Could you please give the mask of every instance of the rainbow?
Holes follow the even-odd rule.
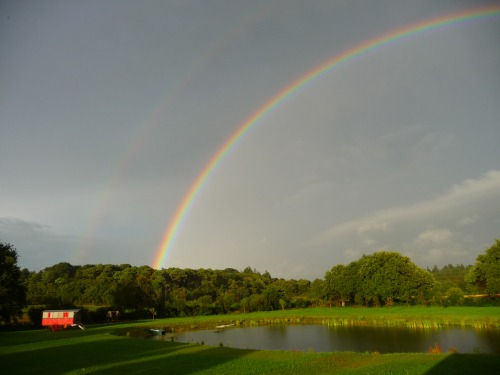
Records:
[[[86,219],[85,230],[86,235],[81,238],[75,249],[73,262],[82,264],[95,246],[94,242],[98,236],[97,232],[107,214],[107,206],[115,186],[120,184],[120,179],[126,171],[130,164],[148,143],[154,132],[160,125],[164,116],[172,110],[185,93],[205,72],[206,68],[215,63],[217,58],[222,54],[225,49],[233,43],[249,29],[259,22],[276,7],[277,3],[269,3],[258,4],[248,13],[243,14],[241,18],[236,18],[233,26],[221,38],[215,38],[214,42],[205,48],[199,59],[194,60],[186,70],[186,74],[182,76],[170,86],[167,94],[145,111],[149,113],[147,121],[143,125],[138,127],[124,147],[124,151],[110,167],[106,181],[90,209],[89,213]]]
[[[449,14],[410,25],[391,31],[357,45],[329,59],[300,77],[281,90],[260,107],[256,112],[244,121],[213,155],[192,183],[173,216],[159,246],[152,266],[157,269],[161,268],[167,255],[173,244],[192,204],[210,175],[229,151],[233,149],[240,139],[247,133],[268,113],[285,101],[289,96],[317,78],[339,66],[365,56],[370,52],[384,46],[404,40],[416,34],[440,30],[448,26],[464,24],[470,21],[500,16],[500,6],[490,6],[490,7],[475,9]]]

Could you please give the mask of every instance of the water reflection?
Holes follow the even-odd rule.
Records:
[[[299,350],[304,351],[313,350],[321,352],[342,351],[371,352],[389,353],[394,352],[426,352],[437,343],[445,352],[454,347],[459,353],[485,353],[500,354],[500,329],[477,330],[470,328],[414,329],[395,327],[329,327],[318,325],[275,325],[271,326],[246,328],[234,328],[219,330],[209,330],[186,332],[175,334],[174,339],[180,342],[202,343],[214,346],[220,345],[246,349],[293,350]],[[156,336],[155,339],[172,339],[168,337]]]

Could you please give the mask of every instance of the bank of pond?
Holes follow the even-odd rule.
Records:
[[[500,354],[500,308],[442,308],[400,307],[379,309],[339,308],[306,309],[229,315],[159,320],[156,327],[164,330],[165,336],[152,337],[153,339],[245,349],[332,352],[342,351],[391,353],[402,352],[444,352]]]

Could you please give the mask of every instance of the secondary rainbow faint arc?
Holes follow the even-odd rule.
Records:
[[[494,6],[485,8],[464,11],[450,14],[406,26],[386,33],[357,45],[339,54],[334,56],[294,81],[276,94],[243,123],[236,130],[222,145],[214,154],[198,175],[183,198],[169,224],[166,232],[157,251],[153,267],[159,269],[162,265],[167,254],[172,246],[181,225],[194,200],[199,193],[204,183],[223,158],[248,131],[265,115],[276,107],[292,94],[314,79],[344,63],[346,63],[375,49],[403,39],[420,32],[430,31],[472,20],[500,15],[500,6]]]

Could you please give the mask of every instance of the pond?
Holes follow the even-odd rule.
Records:
[[[459,353],[483,353],[500,354],[500,329],[447,328],[433,329],[414,329],[398,327],[329,327],[321,325],[274,325],[248,328],[230,328],[182,332],[171,335],[153,337],[158,340],[173,340],[186,343],[196,343],[214,346],[225,346],[244,349],[292,350],[322,352],[343,351],[388,353],[395,352],[428,352],[430,347],[437,343],[445,352],[454,347]]]

